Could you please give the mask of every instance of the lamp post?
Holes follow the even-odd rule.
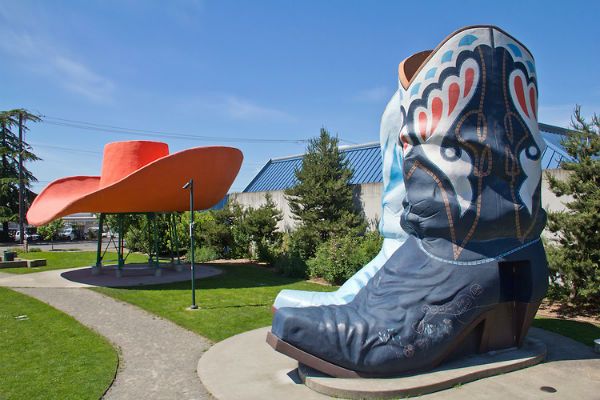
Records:
[[[191,267],[191,281],[192,299],[192,303],[189,308],[193,310],[198,309],[195,298],[195,276],[194,253],[194,237],[193,233],[194,227],[194,183],[192,178],[183,186],[183,189],[189,189],[190,195],[190,216],[189,233],[190,237]]]

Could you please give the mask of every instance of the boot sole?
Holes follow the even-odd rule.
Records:
[[[474,333],[478,335],[478,353],[483,353],[521,346],[538,309],[541,302],[531,303],[508,302],[498,304],[477,318],[460,333],[446,351],[425,367],[400,373],[392,376],[398,376],[431,370],[453,356],[465,355],[461,348],[468,336]],[[339,378],[373,378],[390,377],[391,375],[360,372],[345,368],[319,358],[296,347],[284,341],[272,333],[268,332],[266,342],[275,350],[307,366],[331,376]],[[481,328],[480,334],[476,331]]]

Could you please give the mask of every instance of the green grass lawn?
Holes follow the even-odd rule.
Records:
[[[118,356],[116,351],[104,338],[80,324],[74,319],[44,303],[8,289],[0,287],[0,399],[99,399],[112,382],[118,363]]]
[[[225,271],[222,275],[196,281],[198,311],[185,310],[191,303],[190,282],[183,282],[153,286],[126,288],[97,288],[93,289],[121,300],[128,302],[167,319],[214,341],[219,341],[239,333],[271,324],[271,307],[276,296],[282,289],[293,289],[317,291],[328,291],[336,288],[284,277],[265,268],[251,265],[218,265]]]
[[[542,317],[536,317],[533,323],[533,326],[560,334],[585,344],[589,346],[593,346],[593,340],[600,338],[600,326],[587,322],[583,322],[571,320]]]
[[[96,251],[45,251],[43,252],[28,252],[30,253],[19,252],[18,257],[24,259],[47,259],[47,266],[30,268],[25,267],[21,268],[6,268],[0,269],[0,272],[19,274],[23,274],[39,272],[49,270],[91,266],[96,263]],[[142,254],[135,253],[131,253],[125,261],[129,263],[142,262],[147,262],[147,256]],[[117,252],[107,252],[104,259],[104,263],[116,263],[117,257]]]

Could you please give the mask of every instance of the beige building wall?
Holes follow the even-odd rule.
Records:
[[[279,222],[278,227],[280,231],[291,231],[296,224],[283,191],[271,191],[267,192],[249,192],[231,193],[228,200],[232,201],[234,200],[244,207],[249,207],[258,208],[266,202],[265,197],[268,192],[271,195],[274,202],[283,215],[283,219]]]
[[[369,183],[355,186],[353,190],[354,202],[363,212],[372,229],[376,229],[381,216],[382,208],[381,203],[382,187],[382,183]],[[278,226],[281,231],[289,231],[293,230],[297,222],[293,217],[283,191],[271,191],[267,192],[231,193],[230,199],[234,199],[239,203],[245,207],[252,207],[256,208],[265,203],[265,194],[270,193],[275,203],[283,215],[283,219]],[[542,184],[542,204],[545,209],[551,211],[560,211],[565,210],[564,203],[571,200],[570,196],[557,197],[550,191],[546,176],[546,172],[560,179],[566,178],[568,172],[560,169],[544,170]]]
[[[542,189],[542,206],[548,211],[563,211],[566,209],[565,204],[573,200],[572,196],[566,196],[558,197],[550,190],[548,182],[546,175],[547,173],[560,180],[566,179],[570,171],[559,169],[550,169],[543,172]]]

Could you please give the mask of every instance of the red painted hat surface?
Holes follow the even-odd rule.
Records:
[[[167,143],[148,141],[127,141],[110,143],[105,146],[104,151],[101,176],[77,176],[62,178],[51,183],[36,197],[27,214],[27,221],[33,225],[42,225],[60,217],[79,212],[114,213],[143,212],[165,212],[184,211],[189,209],[189,192],[182,189],[183,184],[194,178],[194,200],[196,209],[208,209],[223,199],[238,173],[243,159],[242,152],[236,148],[217,146],[193,148],[170,154]]]

